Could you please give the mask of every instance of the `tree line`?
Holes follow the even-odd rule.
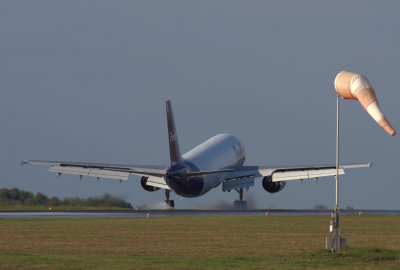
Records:
[[[62,200],[55,196],[50,198],[40,192],[34,194],[28,191],[20,190],[17,188],[8,189],[3,187],[0,191],[0,206],[38,206],[55,207],[59,206],[68,207],[96,207],[100,208],[104,207],[119,208],[127,208],[132,209],[132,205],[121,198],[113,196],[107,193],[99,197],[90,197],[85,199],[77,197],[71,197],[62,199]]]

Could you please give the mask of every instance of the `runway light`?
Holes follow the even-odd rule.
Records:
[[[334,84],[336,91],[342,98],[347,99],[351,99],[358,100],[364,108],[377,123],[388,133],[393,137],[396,133],[396,132],[384,115],[381,110],[374,90],[372,86],[366,77],[360,74],[355,73],[350,71],[342,71],[336,75]]]

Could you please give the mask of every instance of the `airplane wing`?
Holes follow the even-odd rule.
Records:
[[[304,166],[238,166],[232,167],[233,171],[225,173],[225,181],[223,184],[223,189],[228,190],[236,188],[248,187],[254,185],[254,178],[263,177],[271,177],[272,182],[295,180],[301,180],[311,178],[316,178],[336,175],[336,165],[308,165]],[[339,166],[339,174],[345,174],[345,169],[361,168],[370,167],[372,163],[359,163],[357,164],[343,164]]]
[[[80,179],[84,176],[89,176],[98,178],[104,178],[120,180],[128,180],[130,174],[149,177],[153,180],[148,182],[149,186],[153,181],[157,187],[167,188],[169,189],[164,179],[165,171],[165,166],[143,165],[144,166],[134,165],[117,164],[99,163],[73,162],[55,161],[30,160],[23,160],[20,165],[27,164],[49,166],[49,172],[55,172],[59,176],[62,174],[69,174],[78,175]]]
[[[25,164],[49,166],[48,171],[57,173],[57,177],[63,174],[69,174],[78,175],[80,180],[84,176],[96,177],[97,179],[102,178],[116,179],[121,181],[128,180],[130,174],[148,177],[147,185],[168,189],[169,188],[164,179],[165,173],[165,166],[147,165],[142,166],[138,165],[113,164],[103,163],[69,162],[59,161],[25,160],[20,163]],[[214,171],[197,172],[191,173],[195,175],[201,174],[224,173],[223,191],[238,188],[249,187],[254,185],[254,179],[260,177],[271,177],[272,182],[287,181],[292,180],[324,177],[336,175],[336,165],[309,165],[305,166],[235,166],[220,170]],[[357,164],[343,164],[339,166],[339,174],[344,174],[344,169],[370,167],[372,163],[361,163]]]

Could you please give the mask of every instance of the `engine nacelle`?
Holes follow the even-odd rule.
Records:
[[[285,187],[286,183],[286,181],[272,182],[272,176],[267,176],[263,178],[262,183],[263,188],[270,193],[275,193],[280,191]]]
[[[153,192],[159,190],[160,188],[152,186],[147,185],[148,177],[143,176],[142,178],[141,176],[141,185],[143,189],[149,192]]]

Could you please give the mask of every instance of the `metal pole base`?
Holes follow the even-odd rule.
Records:
[[[335,237],[326,237],[326,248],[327,250],[336,251],[340,251],[341,247],[342,247],[347,244],[347,239],[345,238],[340,238],[340,243],[338,247],[336,245],[337,241],[334,240],[336,240]]]

